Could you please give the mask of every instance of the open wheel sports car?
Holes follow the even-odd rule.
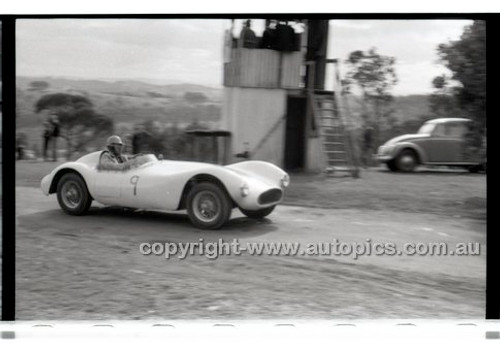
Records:
[[[224,166],[193,162],[164,160],[160,161],[152,154],[141,155],[134,157],[132,167],[124,171],[103,170],[98,166],[101,152],[93,152],[73,162],[64,162],[41,180],[41,189],[45,195],[57,193],[57,199],[62,210],[71,215],[83,215],[88,211],[93,200],[105,205],[132,208],[169,211],[186,209],[191,222],[197,227],[207,229],[219,229],[229,220],[233,208],[238,207],[242,213],[251,218],[262,218],[270,214],[283,198],[285,189],[289,184],[289,175],[278,167],[270,163],[261,161],[246,161]]]

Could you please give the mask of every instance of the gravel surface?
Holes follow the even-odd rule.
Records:
[[[358,180],[307,175],[292,175],[292,184],[285,203],[301,206],[279,206],[267,220],[257,221],[244,218],[237,210],[228,226],[219,231],[203,231],[192,227],[184,213],[132,212],[115,208],[93,207],[88,215],[81,217],[67,216],[60,211],[54,196],[46,197],[37,189],[40,176],[54,167],[52,163],[17,163],[16,198],[17,225],[16,254],[17,287],[16,302],[17,318],[23,320],[48,319],[270,319],[459,318],[483,318],[485,295],[485,176],[458,172],[427,172],[405,175],[388,173],[381,170],[369,170]],[[367,238],[384,242],[473,242],[482,244],[481,256],[462,256],[388,257],[364,256],[356,260],[349,257],[315,256],[222,256],[213,260],[200,255],[182,259],[139,254],[139,244],[143,242],[194,242],[238,239],[243,242],[330,242],[334,237],[346,242],[364,242]]]

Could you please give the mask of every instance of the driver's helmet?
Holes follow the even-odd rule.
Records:
[[[112,135],[114,136],[110,136],[107,140],[107,147],[110,152],[115,155],[120,155],[122,151],[123,143],[120,137],[116,135]]]

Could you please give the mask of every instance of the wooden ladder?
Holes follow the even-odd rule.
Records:
[[[326,174],[333,174],[336,172],[345,172],[356,178],[360,176],[358,164],[353,150],[354,144],[352,137],[346,127],[350,126],[349,112],[342,94],[338,61],[337,59],[326,60],[326,63],[333,63],[335,70],[334,91],[319,90],[314,88],[315,82],[315,62],[309,62],[305,64],[309,67],[307,86],[308,101],[311,105],[310,109],[312,114],[314,125],[319,138],[325,167]],[[345,117],[342,115],[345,110]]]
[[[321,91],[315,91],[313,96],[315,104],[315,113],[317,120],[319,135],[325,162],[325,170],[328,174],[342,172],[349,173],[354,177],[358,177],[358,170],[354,162],[350,138],[346,131],[345,124],[338,108],[333,92]]]

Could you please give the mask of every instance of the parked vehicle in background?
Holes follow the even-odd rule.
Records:
[[[466,138],[469,131],[472,121],[464,118],[440,118],[427,121],[421,127],[416,134],[407,134],[396,137],[388,141],[378,148],[376,159],[380,162],[385,163],[391,171],[396,171],[411,172],[419,165],[461,166],[468,169],[472,172],[477,172],[486,168],[486,153],[485,142],[483,142],[483,146],[479,149],[471,147]]]

